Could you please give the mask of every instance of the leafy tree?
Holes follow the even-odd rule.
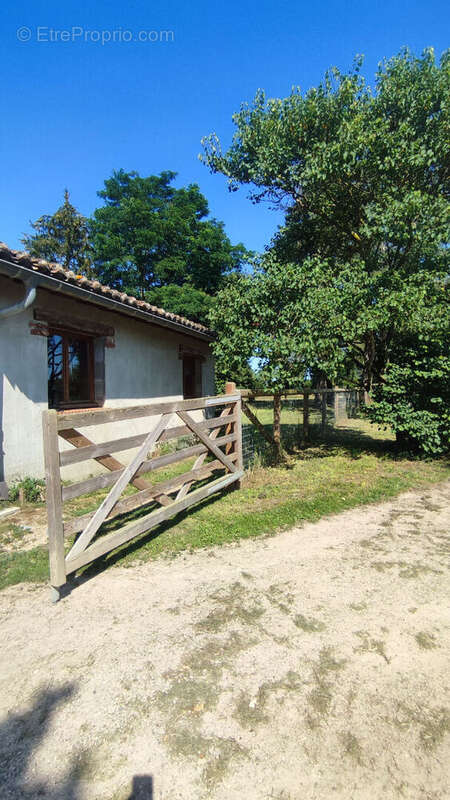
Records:
[[[208,326],[209,322],[208,316],[213,301],[213,297],[205,292],[190,285],[192,284],[186,283],[180,286],[176,284],[169,284],[153,288],[145,293],[146,300],[155,305]]]
[[[405,324],[409,315],[416,319],[416,331],[422,330],[415,304],[425,314],[420,287],[433,285],[449,272],[449,162],[448,153],[450,92],[450,52],[445,53],[438,64],[431,49],[418,58],[405,51],[379,67],[373,93],[360,74],[360,60],[348,75],[332,69],[320,85],[304,94],[295,89],[287,99],[267,99],[261,90],[251,105],[244,105],[234,117],[236,130],[231,147],[224,154],[216,136],[206,137],[204,159],[213,172],[222,172],[228,177],[231,190],[248,183],[254,202],[268,199],[286,208],[286,221],[273,242],[278,259],[290,271],[296,263],[303,294],[297,331],[306,344],[298,349],[309,350],[309,368],[319,369],[334,381],[359,369],[366,390],[385,381],[388,368],[410,335]]]
[[[403,332],[395,338],[384,374],[384,380],[374,387],[372,394],[373,402],[368,408],[368,413],[372,421],[390,425],[397,433],[397,438],[406,445],[429,455],[438,455],[448,451],[450,443],[450,355],[448,345],[450,341],[450,303],[449,293],[444,284],[435,283],[426,287],[421,303],[409,312]]]
[[[21,241],[29,253],[36,257],[59,263],[66,268],[88,276],[92,277],[87,219],[81,215],[70,202],[68,189],[64,193],[64,204],[52,215],[44,215],[34,222],[30,223],[36,233],[24,235]]]
[[[185,284],[210,295],[217,290],[224,275],[240,267],[246,251],[242,245],[232,246],[224,231],[223,224],[214,219],[208,219],[208,204],[195,183],[179,190],[171,186],[177,173],[166,171],[157,176],[141,177],[138,173],[118,170],[105,183],[105,188],[97,194],[105,201],[105,206],[96,210],[91,221],[91,237],[96,269],[100,279],[111,286],[144,296],[146,291],[169,285],[180,287]],[[165,297],[175,302],[173,310],[179,305],[180,293],[174,289]],[[201,311],[203,317],[209,303],[205,302]]]
[[[305,341],[299,334],[298,321],[302,301],[303,279],[295,265],[281,265],[270,253],[265,257],[263,265],[257,265],[253,275],[234,275],[228,279],[226,285],[216,296],[210,315],[211,323],[218,336],[212,345],[216,361],[218,374],[238,382],[241,376],[246,376],[250,358],[257,358],[259,364],[257,378],[259,384],[274,392],[274,411],[273,434],[276,459],[282,458],[281,431],[281,394],[286,388],[298,386],[301,382],[305,369]]]

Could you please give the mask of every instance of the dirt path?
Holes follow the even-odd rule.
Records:
[[[0,594],[1,675],[0,680],[0,749],[3,777],[2,799],[121,800],[132,797],[159,800],[327,800],[331,798],[414,798],[430,800],[447,797],[450,758],[449,671],[448,537],[450,526],[450,482],[382,504],[356,510],[273,537],[128,568],[110,570],[82,584],[56,606],[50,606],[48,588],[14,587]]]

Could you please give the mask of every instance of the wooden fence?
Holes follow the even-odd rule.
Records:
[[[311,409],[320,410],[320,429],[322,434],[326,432],[328,413],[331,400],[334,422],[342,421],[347,418],[347,413],[345,403],[348,396],[352,393],[356,395],[358,408],[362,401],[362,389],[348,389],[336,387],[329,389],[317,389],[308,387],[297,390],[286,390],[281,393],[281,400],[302,400],[302,430],[301,437],[304,444],[308,442],[310,434],[310,415]],[[255,401],[271,401],[274,396],[272,392],[264,392],[247,389],[238,389],[242,402],[242,410],[247,418],[271,447],[275,445],[271,429],[260,422],[257,415],[249,404]],[[231,382],[228,386],[235,386]]]
[[[226,395],[114,409],[102,409],[60,413],[50,410],[43,412],[44,455],[46,472],[50,576],[53,600],[57,600],[69,574],[135,537],[147,531],[216,492],[240,481],[243,474],[241,417],[241,399],[239,393],[229,391]],[[145,433],[95,444],[78,429],[139,418],[149,422]],[[63,522],[63,502],[111,486],[110,491],[94,512]],[[109,472],[67,485],[62,484],[61,467],[91,459],[101,464]],[[180,475],[155,484],[149,484],[141,476],[158,469],[196,456],[192,468]],[[190,444],[165,455],[152,454],[157,444],[192,435],[199,444]],[[126,466],[110,454],[136,448],[137,452]],[[123,524],[108,534],[100,530],[104,522],[124,516]],[[127,513],[152,504],[158,506],[137,519],[126,520]],[[75,540],[69,552],[65,554],[65,538],[75,536]],[[125,497],[122,492],[131,483],[138,491]],[[74,448],[60,451],[59,439],[70,443]],[[191,416],[191,412],[200,410],[202,418],[199,422]],[[202,480],[202,485],[191,490],[193,484]],[[225,475],[214,477],[214,473],[225,470]],[[181,425],[173,425],[177,418]]]

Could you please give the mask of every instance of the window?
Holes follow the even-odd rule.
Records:
[[[92,338],[83,335],[54,331],[48,337],[48,403],[50,408],[64,408],[88,406],[95,405],[94,378],[94,342]]]
[[[202,361],[200,357],[189,355],[183,355],[183,395],[185,399],[200,397],[202,396]]]

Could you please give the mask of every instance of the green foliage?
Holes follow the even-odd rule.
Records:
[[[170,312],[175,313],[208,326],[209,322],[208,315],[214,299],[208,294],[202,290],[196,288],[188,283],[186,283],[180,286],[176,284],[170,284],[153,288],[145,293],[146,300],[154,305],[161,307]]]
[[[428,455],[438,455],[450,451],[450,357],[448,345],[450,338],[450,314],[448,292],[442,287],[440,292],[437,287],[438,300],[428,306],[428,314],[424,311],[414,316],[402,336],[396,338],[384,376],[383,382],[373,388],[374,403],[367,410],[372,421],[390,425],[396,431],[399,442]]]
[[[264,391],[265,387],[259,371],[252,368],[249,362],[244,360],[236,365],[234,372],[231,374],[228,368],[228,363],[226,359],[215,360],[215,380],[217,393],[221,393],[225,391],[225,384],[231,380],[236,383],[237,388],[250,389],[256,391]],[[211,319],[211,315],[209,315],[209,320]]]
[[[280,330],[276,331],[273,356],[264,368],[268,382],[274,384],[294,378],[288,362],[301,369],[318,370],[334,381],[359,374],[367,391],[393,374],[393,364],[402,365],[402,350],[413,352],[430,313],[430,304],[439,302],[433,287],[444,280],[450,269],[449,222],[450,51],[444,54],[439,65],[430,49],[420,59],[405,51],[379,67],[373,93],[360,74],[360,61],[348,75],[335,70],[328,72],[322,84],[303,95],[298,88],[286,99],[267,99],[261,90],[251,105],[244,105],[234,117],[236,130],[231,147],[224,154],[216,136],[206,138],[203,158],[213,172],[223,172],[234,190],[241,182],[251,186],[251,197],[257,202],[267,198],[287,207],[285,224],[274,240],[274,258],[287,273],[285,284],[288,314],[280,313]],[[426,377],[423,397],[412,391],[411,402],[419,404],[416,411],[435,413],[437,399],[446,402],[441,385]],[[274,287],[269,277],[265,284],[273,298],[261,292],[257,302],[269,304],[273,326],[281,296],[282,279],[280,274]],[[414,434],[415,429],[379,405],[379,418],[402,426],[398,432]],[[248,302],[246,312],[258,322],[262,307]],[[436,353],[444,352],[443,327],[436,331]],[[243,347],[249,349],[248,323],[243,321]],[[227,338],[225,321],[215,321],[221,337]],[[301,295],[297,301],[290,291],[291,285]]]
[[[280,393],[287,388],[301,385],[305,370],[305,345],[307,341],[299,335],[298,321],[303,291],[303,276],[294,264],[281,265],[269,253],[257,267],[253,275],[235,275],[228,280],[225,287],[218,294],[210,314],[212,326],[218,337],[212,344],[219,375],[227,375],[239,384],[248,371],[249,359],[258,358],[258,383],[276,394],[273,407],[274,419],[273,431],[275,459],[282,459],[280,419]]]
[[[208,203],[196,184],[177,190],[172,185],[177,173],[166,171],[157,176],[141,177],[138,173],[119,170],[105,181],[104,188],[98,193],[105,205],[95,211],[91,220],[86,219],[70,204],[67,189],[63,205],[52,215],[44,215],[31,225],[36,233],[22,237],[23,244],[32,255],[52,261],[126,292],[139,295],[157,306],[205,324],[214,295],[228,273],[240,270],[243,262],[249,255],[241,243],[233,247],[225,233],[223,223],[209,216]]]
[[[114,171],[99,195],[105,202],[105,206],[96,210],[90,223],[94,262],[99,280],[113,287],[145,296],[145,292],[161,286],[188,284],[205,293],[212,294],[217,290],[224,275],[240,268],[246,252],[242,245],[232,246],[224,231],[223,223],[207,218],[209,212],[206,199],[195,184],[177,190],[171,185],[176,176],[174,172],[166,171],[157,176],[141,177],[138,172]],[[180,295],[172,292],[171,296],[174,303],[178,303]]]
[[[299,336],[296,320],[302,293],[302,277],[295,265],[281,265],[269,254],[264,260],[263,266],[257,265],[253,275],[235,275],[230,277],[215,299],[210,315],[211,324],[218,336],[212,345],[219,373],[239,383],[238,376],[247,374],[250,357],[259,359],[258,378],[261,385],[276,392],[300,384],[304,368],[304,341]]]
[[[92,273],[90,266],[90,247],[88,239],[88,228],[87,219],[82,216],[70,202],[67,188],[64,193],[64,204],[52,215],[43,215],[35,223],[30,223],[35,233],[23,236],[22,242],[29,253],[36,257],[61,264],[66,268],[91,277]]]
[[[18,500],[22,490],[23,493],[23,497],[26,502],[33,503],[42,502],[45,497],[45,480],[30,477],[26,477],[11,484],[9,488],[9,500],[13,502]]]

